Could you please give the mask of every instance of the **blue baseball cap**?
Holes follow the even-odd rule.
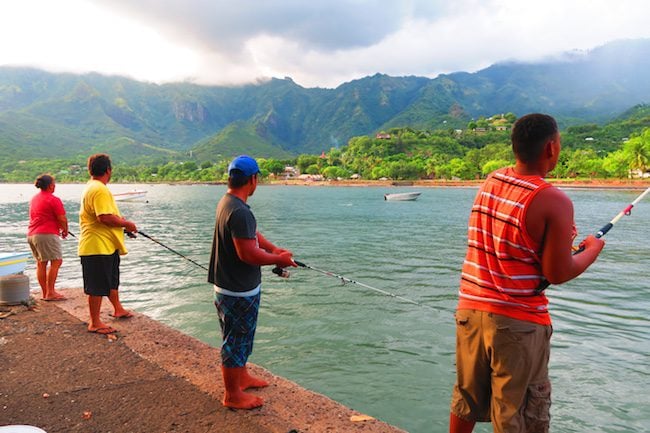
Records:
[[[235,158],[230,164],[228,168],[228,172],[230,175],[231,170],[236,169],[242,171],[245,176],[251,176],[256,174],[260,172],[259,167],[255,159],[246,155],[242,155]]]

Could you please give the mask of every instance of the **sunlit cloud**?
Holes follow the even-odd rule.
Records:
[[[7,0],[0,3],[0,36],[5,42],[0,49],[0,64],[33,66],[55,71],[88,72],[125,75],[141,80],[160,82],[187,80],[205,84],[241,84],[271,77],[290,77],[305,87],[335,87],[344,82],[379,72],[397,76],[412,75],[431,77],[457,71],[472,72],[504,60],[533,61],[572,50],[588,50],[617,39],[650,38],[650,27],[645,23],[648,9],[646,0],[619,0],[614,4],[604,0],[550,0],[543,2],[528,0],[460,0],[453,2],[434,0],[407,0],[399,2],[376,0],[337,0],[305,2],[301,0],[242,0],[235,2],[224,0],[135,0]]]
[[[0,27],[0,39],[14,43],[4,43],[0,49],[0,64],[38,67],[59,72],[100,72],[108,74],[127,75],[137,79],[156,82],[163,81],[180,80],[196,71],[199,65],[199,53],[188,46],[181,46],[167,39],[153,28],[144,25],[124,16],[117,15],[80,0],[61,3],[45,1],[22,0],[14,5],[10,19],[4,14],[6,20]]]

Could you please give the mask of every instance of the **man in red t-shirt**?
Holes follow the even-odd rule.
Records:
[[[62,250],[59,236],[66,238],[68,234],[68,223],[65,210],[62,201],[54,195],[55,185],[53,176],[45,174],[36,179],[35,186],[41,190],[31,199],[29,212],[30,220],[27,236],[28,241],[37,264],[37,278],[43,293],[43,300],[53,301],[66,299],[63,295],[55,291],[55,284],[62,261]]]

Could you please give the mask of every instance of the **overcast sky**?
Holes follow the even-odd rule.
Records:
[[[150,82],[190,81],[203,84],[239,84],[270,77],[290,77],[303,87],[335,87],[345,82],[379,72],[394,76],[416,75],[434,78],[441,73],[461,71],[474,72],[496,62],[507,60],[533,61],[567,51],[591,49],[613,40],[650,37],[650,4],[645,0],[235,0],[0,0],[0,65],[34,66],[56,72],[95,72],[123,75]]]

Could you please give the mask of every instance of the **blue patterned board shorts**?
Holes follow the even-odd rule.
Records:
[[[223,366],[229,368],[245,366],[248,358],[252,352],[254,339],[261,296],[261,292],[256,295],[248,297],[239,297],[231,296],[215,293],[215,305],[217,309],[222,334],[221,357]]]

